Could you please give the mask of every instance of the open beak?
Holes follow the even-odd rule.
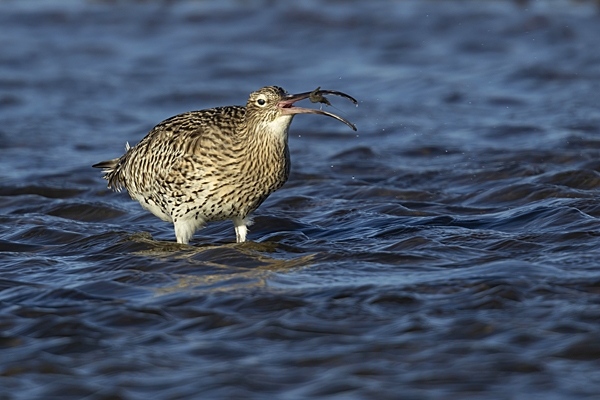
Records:
[[[313,96],[318,96],[323,99],[322,95],[326,94],[344,97],[350,100],[357,105],[357,100],[346,94],[341,92],[328,90],[319,90],[317,91],[300,93],[286,96],[283,100],[279,101],[278,106],[281,110],[283,114],[292,115],[305,113],[308,114],[319,114],[328,116],[336,119],[344,123],[355,131],[357,130],[356,126],[344,118],[326,111],[296,107],[293,104],[298,101],[309,98],[313,101]]]

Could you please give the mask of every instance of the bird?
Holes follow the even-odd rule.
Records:
[[[293,106],[297,101],[327,94],[341,96],[357,104],[355,99],[344,93],[331,90],[321,90],[290,95],[279,86],[266,86],[250,94],[245,106],[226,106],[182,113],[160,122],[134,148],[126,143],[126,152],[120,157],[94,164],[93,168],[102,168],[109,189],[120,191],[125,188],[132,199],[137,200],[141,206],[162,220],[173,224],[177,243],[188,244],[197,230],[212,221],[231,220],[234,225],[237,243],[245,242],[247,236],[250,214],[287,181],[290,171],[290,154],[288,144],[288,133],[293,117],[298,114],[320,114],[337,119],[356,131],[356,126],[344,118],[325,111]]]

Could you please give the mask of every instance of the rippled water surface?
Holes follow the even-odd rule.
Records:
[[[596,398],[600,390],[600,13],[593,3],[558,1],[259,1],[7,1],[0,2],[0,399],[62,398],[111,399],[273,398],[406,399],[492,398],[507,399],[555,399]],[[135,144],[159,121],[185,111],[245,102],[249,93],[265,85],[279,85],[291,92],[311,91],[316,87],[344,91],[359,99],[359,107],[332,96],[333,110],[358,125],[358,133],[332,119],[311,115],[296,116],[290,132],[292,167],[291,179],[257,210],[247,243],[237,245],[231,222],[213,223],[196,234],[190,246],[175,244],[172,226],[149,214],[124,193],[112,193],[91,164],[121,155],[126,141]]]

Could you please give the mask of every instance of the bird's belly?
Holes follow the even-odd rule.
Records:
[[[162,207],[158,205],[155,201],[148,197],[139,194],[131,196],[139,202],[142,207],[150,212],[162,220],[166,222],[173,222],[172,216]]]
[[[192,220],[206,222],[224,220],[235,218],[245,218],[258,207],[268,196],[282,185],[285,179],[273,177],[268,174],[253,174],[251,179],[238,175],[233,180],[228,177],[217,177],[211,181],[199,179],[188,185],[184,185],[185,180],[179,185],[153,187],[153,189],[144,193],[130,193],[131,197],[139,202],[142,207],[164,221],[169,222],[175,222],[185,220]],[[256,179],[256,175],[263,179]]]
[[[265,193],[246,190],[242,190],[238,187],[225,187],[220,190],[207,193],[200,194],[196,197],[191,196],[185,201],[178,204],[177,209],[173,213],[175,217],[192,216],[197,216],[205,221],[210,221],[227,220],[236,217],[245,217],[257,208],[271,192]]]

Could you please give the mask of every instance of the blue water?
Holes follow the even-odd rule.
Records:
[[[600,86],[600,12],[595,2],[545,1],[261,1],[101,1],[7,0],[0,3],[0,398],[171,399],[219,398],[444,399],[557,399],[596,398],[600,390]],[[357,133],[333,119],[310,115],[297,115],[290,130],[291,179],[255,212],[247,243],[237,245],[231,222],[213,223],[197,233],[189,247],[176,244],[172,227],[145,211],[125,193],[112,193],[91,164],[122,155],[126,141],[135,145],[156,123],[182,112],[245,102],[249,93],[265,85],[278,85],[293,93],[322,88],[346,92],[359,100],[359,107],[334,96],[329,110],[357,124]]]

